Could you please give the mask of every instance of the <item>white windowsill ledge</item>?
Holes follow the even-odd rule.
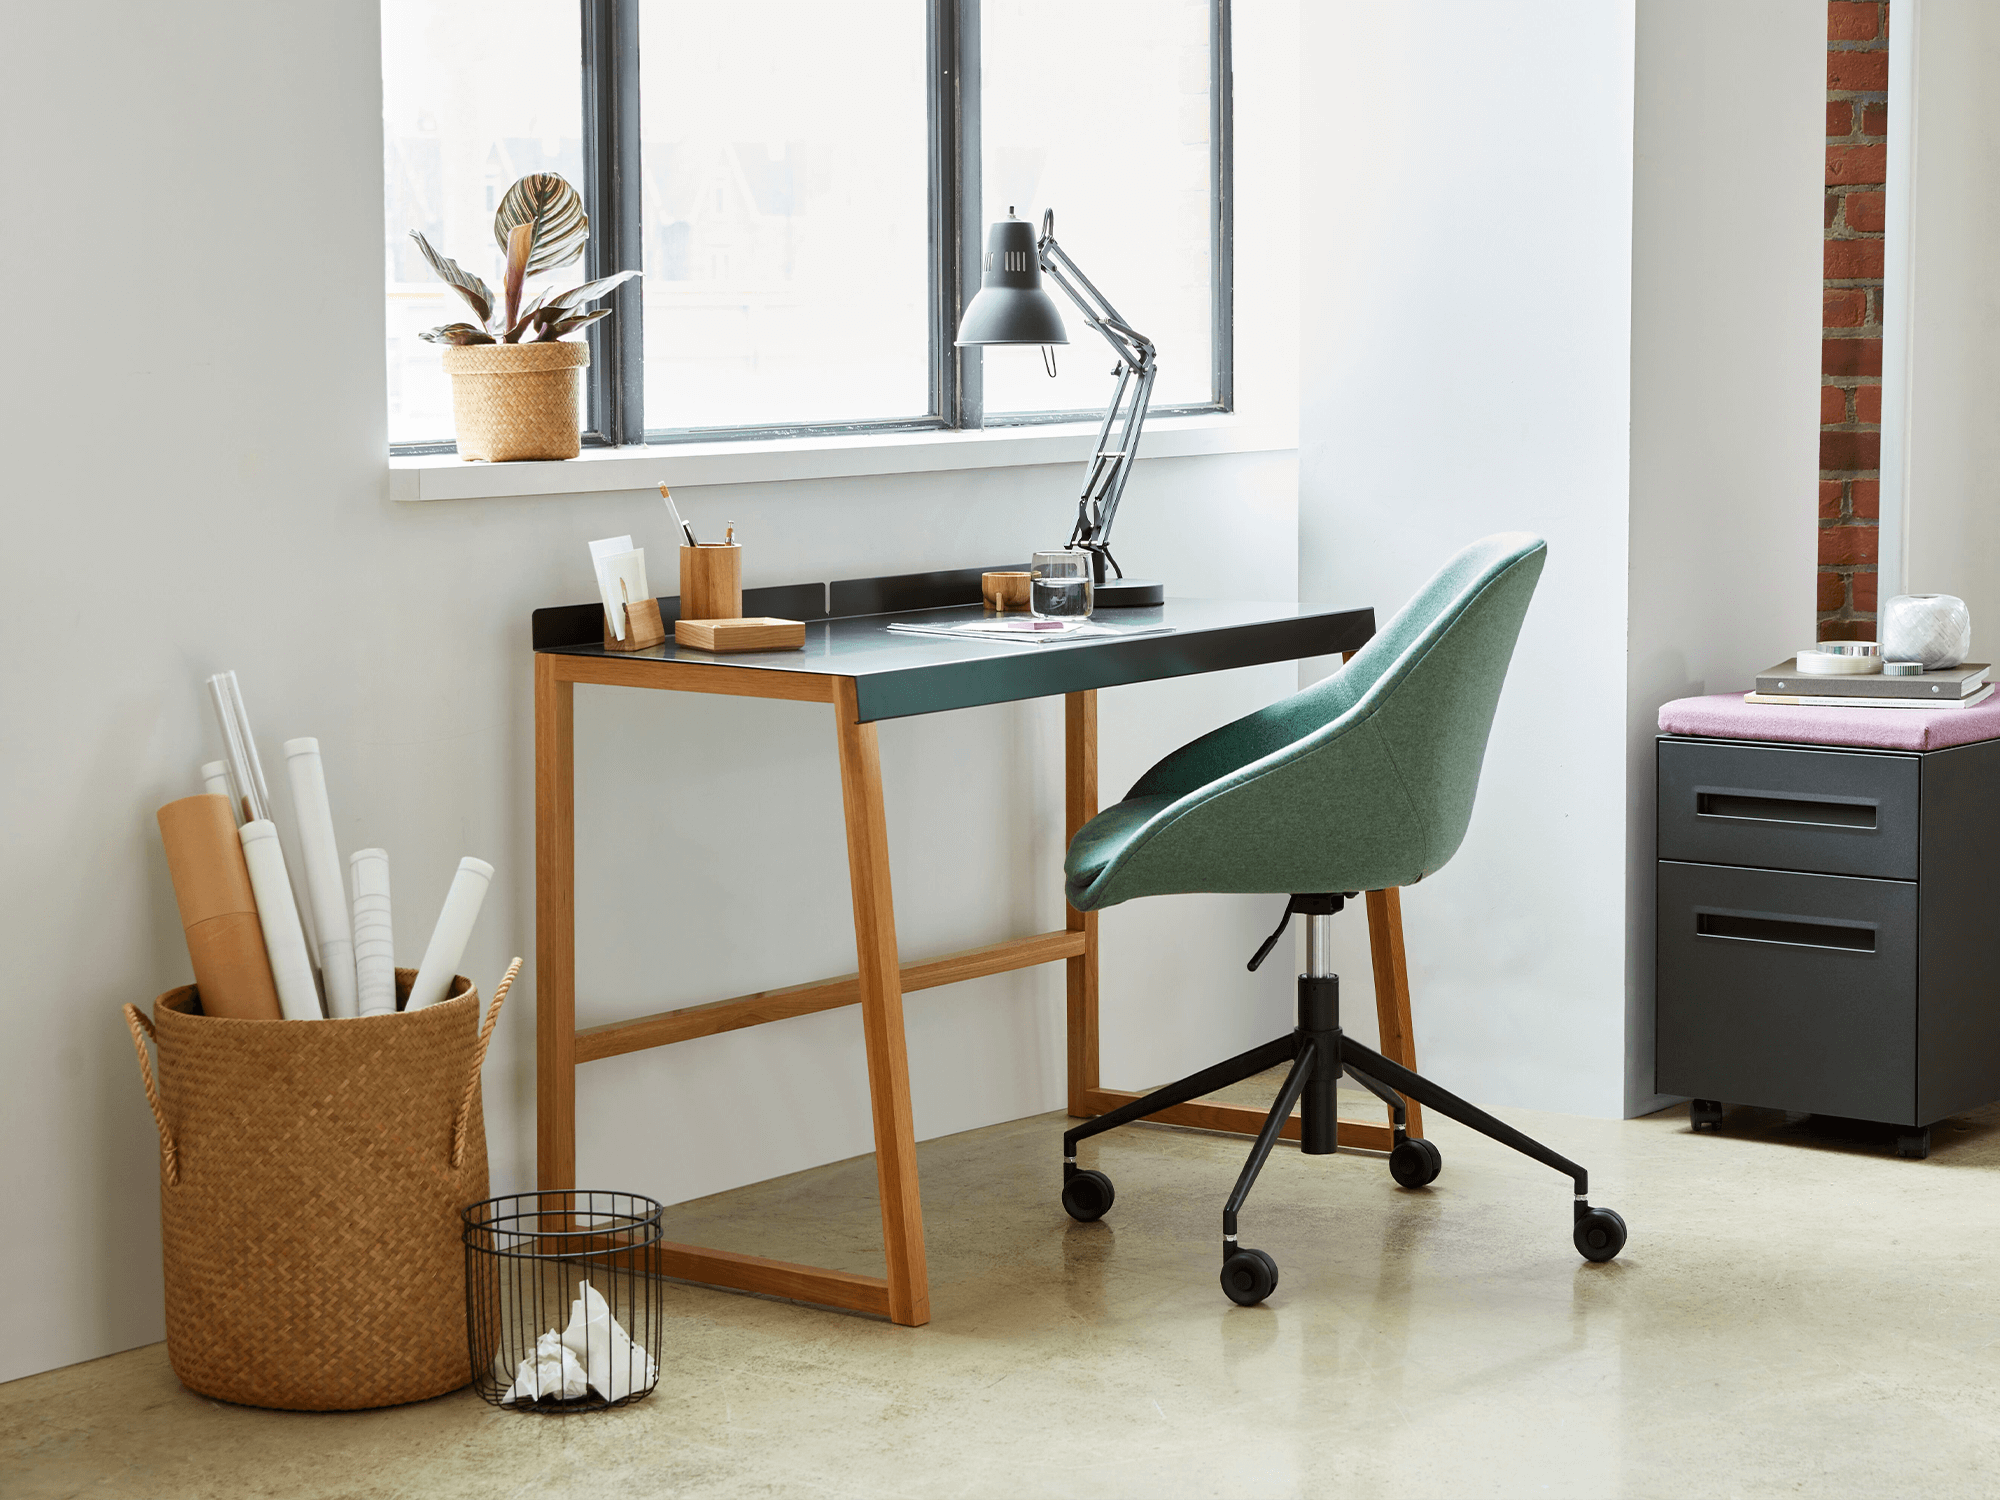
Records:
[[[398,502],[544,496],[650,488],[662,482],[684,487],[1086,462],[1099,426],[1094,422],[960,432],[935,431],[587,449],[574,461],[489,464],[446,455],[390,458],[390,496]],[[1297,447],[1297,435],[1285,424],[1250,422],[1237,413],[1155,418],[1147,423],[1140,448],[1141,459],[1284,450]]]

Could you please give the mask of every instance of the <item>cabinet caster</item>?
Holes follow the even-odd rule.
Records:
[[[1923,1160],[1927,1158],[1930,1152],[1931,1132],[1929,1128],[1900,1131],[1897,1137],[1898,1155],[1905,1159]]]
[[[1220,1277],[1223,1290],[1232,1301],[1241,1306],[1254,1306],[1264,1301],[1277,1287],[1279,1275],[1274,1259],[1262,1250],[1240,1249],[1229,1256],[1224,1262]]]
[[[1111,1208],[1115,1200],[1115,1188],[1107,1175],[1097,1170],[1079,1170],[1065,1180],[1061,1194],[1061,1205],[1072,1219],[1085,1223],[1097,1221]]]
[[[1389,1166],[1393,1177],[1400,1187],[1411,1189],[1427,1186],[1436,1179],[1441,1170],[1441,1155],[1435,1145],[1422,1138],[1409,1137],[1397,1143],[1389,1155]]]
[[[1690,1118],[1691,1128],[1698,1131],[1705,1127],[1711,1130],[1719,1131],[1722,1118],[1722,1103],[1716,1100],[1695,1099],[1690,1102]]]
[[[1590,1207],[1576,1217],[1573,1236],[1575,1248],[1587,1260],[1597,1263],[1607,1262],[1615,1258],[1626,1243],[1627,1229],[1622,1217],[1613,1210]]]

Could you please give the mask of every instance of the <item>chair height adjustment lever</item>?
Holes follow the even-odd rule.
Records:
[[[1256,951],[1247,964],[1248,971],[1255,972],[1272,951],[1280,939],[1287,931],[1294,913],[1293,901],[1288,900],[1282,917],[1277,927]]]

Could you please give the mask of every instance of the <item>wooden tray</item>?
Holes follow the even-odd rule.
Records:
[[[748,617],[731,619],[679,620],[674,631],[676,645],[714,652],[803,649],[806,629],[803,622],[767,617]]]

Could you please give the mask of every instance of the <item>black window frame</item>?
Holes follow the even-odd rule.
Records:
[[[986,415],[980,349],[957,349],[952,342],[965,304],[978,289],[985,231],[981,193],[980,82],[981,0],[927,0],[927,91],[930,345],[929,412],[921,416],[836,422],[646,430],[644,424],[643,281],[627,282],[607,299],[615,314],[590,326],[585,447],[651,446],[918,431],[968,431],[1102,420],[1103,408]],[[640,119],[639,0],[581,0],[581,30],[584,196],[592,226],[584,270],[591,279],[643,264]],[[1230,0],[1209,0],[1212,363],[1209,401],[1153,406],[1154,417],[1222,413],[1234,410],[1233,325],[1233,91]],[[396,456],[456,452],[455,442],[392,444]],[[1115,300],[1116,277],[1103,277]]]

